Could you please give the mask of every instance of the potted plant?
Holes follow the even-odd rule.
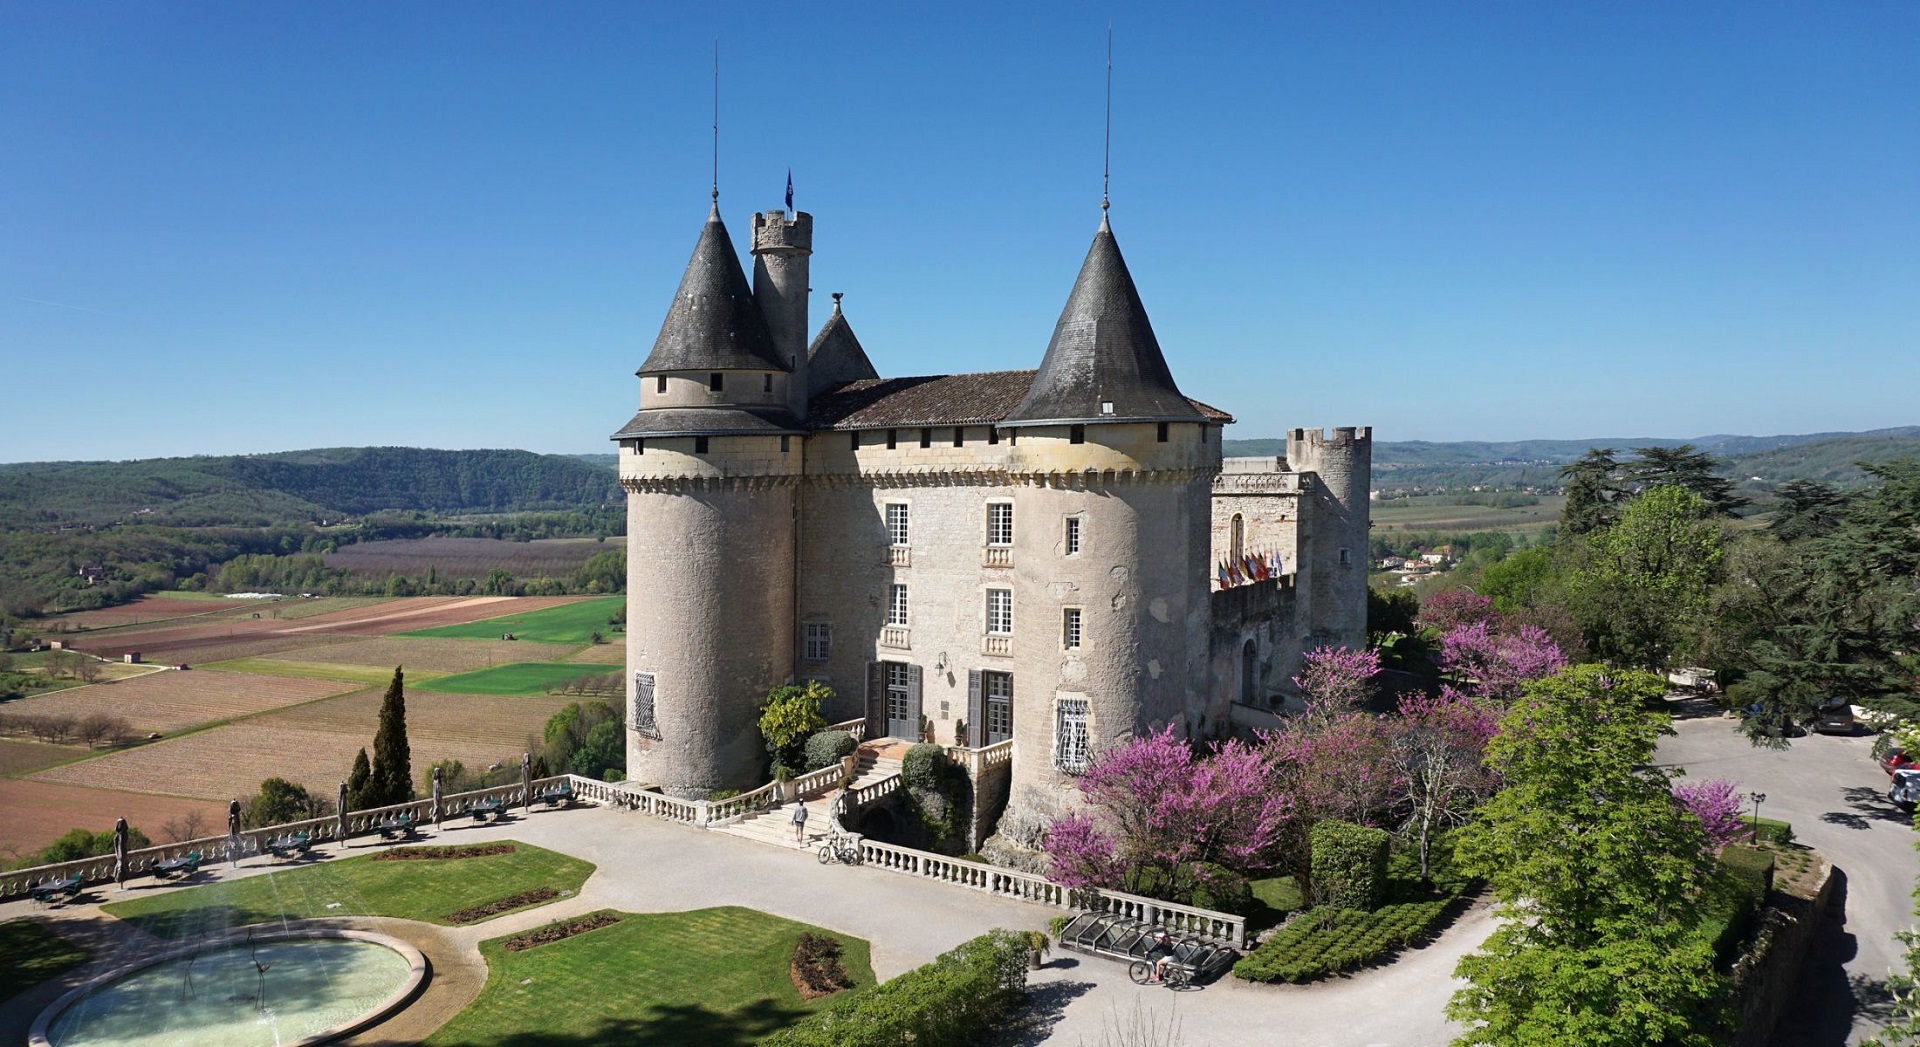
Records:
[[[1050,952],[1050,939],[1048,933],[1041,931],[1027,931],[1025,935],[1029,950],[1029,968],[1035,970],[1040,969],[1043,964],[1043,957]]]
[[[797,791],[789,781],[790,775],[788,768],[782,764],[776,764],[774,768],[774,781],[776,785],[776,794],[782,804],[793,802]]]

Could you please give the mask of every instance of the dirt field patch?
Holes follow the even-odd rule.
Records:
[[[390,637],[355,641],[302,651],[297,657],[304,662],[382,667],[390,671],[393,666],[425,669],[443,673],[463,672],[516,662],[537,661],[556,661],[573,651],[573,647],[517,641]]]
[[[12,860],[24,859],[75,827],[97,832],[112,830],[116,817],[123,817],[157,843],[167,839],[162,827],[167,821],[198,811],[207,825],[225,825],[225,803],[123,792],[23,779],[0,779],[0,809],[7,813],[0,821],[0,855]]]
[[[423,776],[428,765],[444,756],[425,754],[445,750],[444,755],[462,760],[469,771],[483,770],[493,762],[510,758],[516,765],[530,738],[540,736],[548,719],[575,699],[543,696],[513,697],[444,694],[409,688],[406,697],[408,734],[416,776]],[[263,716],[248,723],[277,728],[332,731],[358,740],[347,754],[350,759],[359,746],[371,746],[384,689],[371,689]],[[478,764],[470,753],[485,756]]]
[[[141,735],[153,731],[173,733],[186,728],[287,706],[350,690],[355,685],[334,681],[193,670],[184,672],[164,671],[114,683],[75,688],[5,704],[7,714],[88,716],[97,713],[126,718]]]
[[[615,635],[609,643],[589,646],[566,660],[577,663],[602,664],[616,666],[625,665],[626,649],[623,636]]]
[[[618,542],[597,542],[592,539],[545,539],[523,542],[482,538],[436,537],[353,543],[324,556],[326,566],[384,575],[389,572],[418,573],[432,566],[445,576],[485,576],[491,569],[502,568],[522,579],[539,575],[558,576],[570,574],[595,554],[620,549]]]
[[[84,747],[56,745],[10,739],[0,741],[0,776],[23,775],[39,769],[75,759],[89,752]],[[7,707],[0,707],[1,712]]]
[[[169,594],[147,594],[124,605],[52,616],[43,622],[34,623],[38,632],[56,633],[64,628],[98,630],[240,609],[234,605],[240,602],[208,598],[200,595],[180,596]]]

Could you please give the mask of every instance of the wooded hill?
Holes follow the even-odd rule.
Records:
[[[574,458],[515,450],[437,450],[395,447],[321,449],[261,455],[154,459],[119,462],[59,462],[0,465],[0,529],[19,530],[136,522],[177,527],[258,527],[388,511],[466,513],[589,510],[624,502],[612,471]]]

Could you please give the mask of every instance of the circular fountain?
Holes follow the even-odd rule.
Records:
[[[425,958],[415,947],[390,936],[353,930],[331,928],[232,934],[160,955],[109,973],[67,993],[39,1015],[30,1031],[30,1047],[143,1047],[190,1043],[204,1047],[293,1046],[326,1042],[364,1029],[404,1007],[419,992],[428,970]]]

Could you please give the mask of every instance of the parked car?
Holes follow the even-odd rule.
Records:
[[[1779,712],[1770,710],[1762,703],[1754,703],[1741,709],[1739,714],[1746,720],[1760,719],[1768,725],[1769,733],[1783,737],[1800,737],[1807,733],[1804,727]]]
[[[1890,776],[1901,770],[1914,767],[1914,762],[1901,745],[1894,745],[1889,747],[1876,759],[1880,766]]]
[[[1913,812],[1920,797],[1920,769],[1903,769],[1893,772],[1892,783],[1888,792],[1888,799],[1902,810],[1909,813]]]
[[[1845,699],[1826,703],[1819,711],[1810,725],[1814,731],[1825,734],[1854,735],[1858,727],[1850,704]]]

